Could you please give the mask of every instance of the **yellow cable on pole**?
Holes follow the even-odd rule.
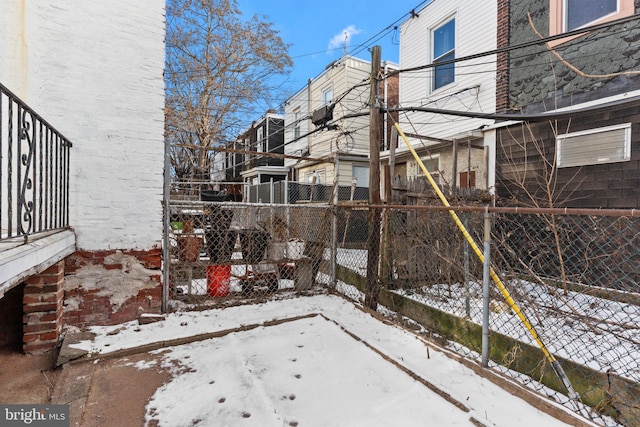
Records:
[[[574,390],[565,373],[554,356],[550,353],[529,321],[511,296],[508,290],[493,268],[491,266],[489,272],[491,278],[497,286],[509,306],[518,317],[539,347],[564,385],[568,392],[569,397],[573,399],[579,399],[579,395]],[[402,138],[427,179],[444,206],[451,207],[447,199],[438,186],[397,123],[394,123],[398,133]],[[479,259],[481,263],[484,263],[484,255],[457,215],[454,210],[448,210],[448,212],[467,241]]]

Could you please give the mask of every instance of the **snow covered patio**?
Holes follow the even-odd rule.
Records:
[[[87,351],[96,366],[118,355],[147,354],[135,362],[120,359],[140,370],[169,369],[172,377],[158,388],[146,405],[146,425],[177,426],[306,426],[403,425],[535,426],[590,425],[586,420],[578,420],[564,408],[489,370],[484,370],[418,335],[370,314],[339,296],[317,295],[212,310],[169,313],[164,321],[144,325],[134,322],[114,326],[90,328],[95,337],[72,345],[77,350]]]

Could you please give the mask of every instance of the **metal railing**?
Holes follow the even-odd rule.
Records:
[[[69,174],[71,142],[8,89],[0,83],[0,240],[18,238],[22,238],[26,241],[33,234],[69,227]]]
[[[269,182],[245,187],[246,197],[246,201],[250,203],[264,203],[289,204],[311,202],[321,202],[328,203],[332,202],[334,186],[323,184],[312,184],[289,181],[279,181],[275,182]],[[357,187],[344,185],[338,187],[338,201],[356,200],[361,201],[368,201],[369,195],[369,191],[368,187]]]

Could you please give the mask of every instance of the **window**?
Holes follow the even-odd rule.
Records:
[[[427,156],[421,158],[421,160],[427,170],[437,183],[439,183],[440,167],[439,156]],[[422,178],[426,179],[424,176],[423,172],[419,165],[416,161],[412,161],[407,163],[407,177],[411,179]]]
[[[325,183],[326,174],[324,168],[323,170],[319,170],[305,173],[305,183],[310,184],[319,184],[321,185]]]
[[[600,24],[610,21],[633,15],[635,12],[635,7],[634,0],[550,0],[550,21],[549,28],[550,35],[555,35],[574,30],[588,26]],[[578,35],[549,42],[549,46],[554,46],[572,39]]]
[[[435,65],[433,73],[433,89],[435,90],[454,82],[455,74],[455,64],[451,63],[440,65],[436,64],[455,59],[455,19],[452,19],[433,31],[433,62]]]
[[[255,151],[265,152],[267,151],[266,146],[266,138],[264,138],[264,128],[261,126],[257,128],[256,135],[256,146],[257,150]]]
[[[301,134],[300,127],[300,108],[296,108],[294,111],[294,139],[296,139],[300,138],[300,132]]]
[[[617,0],[602,0],[585,2],[584,0],[565,0],[564,21],[564,27],[565,31],[571,31],[579,28],[610,14],[617,12]]]
[[[323,105],[329,105],[333,99],[333,91],[332,87],[327,87],[329,88],[324,89],[322,93],[323,99],[322,97]]]
[[[558,167],[568,167],[629,161],[631,156],[631,123],[620,125],[612,126],[585,131],[570,133],[558,136],[556,140],[557,160]]]
[[[369,187],[369,166],[353,165],[352,168],[352,176],[356,181],[356,185],[359,187]]]

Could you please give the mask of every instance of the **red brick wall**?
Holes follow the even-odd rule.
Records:
[[[71,288],[67,286],[65,290],[65,307],[63,315],[65,324],[80,327],[86,327],[94,325],[112,325],[137,319],[142,312],[151,313],[160,313],[162,304],[162,279],[161,275],[162,255],[161,248],[148,251],[78,251],[67,258],[65,263],[67,277],[71,276],[87,265],[101,266],[106,270],[121,270],[123,279],[127,281],[127,267],[117,263],[105,262],[106,258],[119,252],[125,255],[132,256],[146,269],[156,271],[156,274],[149,275],[149,280],[156,284],[152,288],[140,289],[137,294],[130,297],[114,311],[114,306],[108,295],[101,295],[101,289],[90,289],[82,287]]]
[[[509,94],[509,52],[497,53],[496,97],[496,112],[501,113],[505,113],[510,109]],[[498,16],[497,23],[497,48],[509,47],[510,39],[510,13],[509,0],[498,0],[497,11]]]
[[[64,275],[64,261],[60,261],[43,272],[26,280],[23,295],[23,349],[25,353],[35,353],[54,349],[58,345],[62,328],[62,301],[64,293],[63,285]]]

